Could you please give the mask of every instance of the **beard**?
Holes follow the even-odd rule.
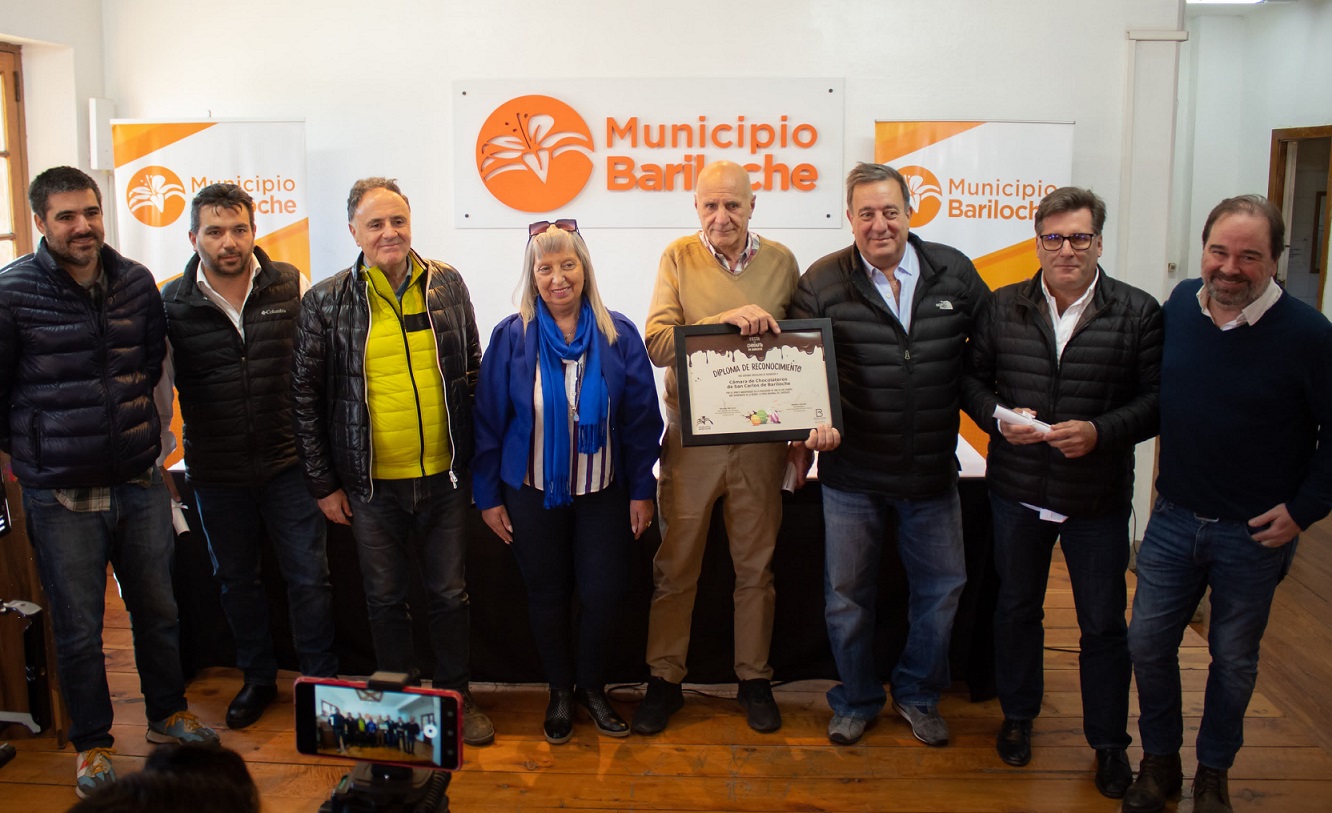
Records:
[[[1264,284],[1259,285],[1245,277],[1235,278],[1222,278],[1214,276],[1204,281],[1209,298],[1225,308],[1238,310],[1242,310],[1257,300],[1271,283],[1271,279],[1267,279]],[[1219,279],[1232,283],[1239,283],[1238,287],[1222,288],[1214,283]]]
[[[104,244],[104,238],[95,232],[87,232],[77,235],[73,235],[67,240],[59,242],[53,242],[48,236],[47,241],[47,248],[49,252],[59,265],[81,267],[96,261]],[[74,241],[89,237],[94,238],[94,242],[88,246],[73,246]]]

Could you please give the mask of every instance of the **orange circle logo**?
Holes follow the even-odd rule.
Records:
[[[942,208],[942,189],[936,176],[929,170],[923,167],[914,165],[898,169],[907,182],[910,193],[910,207],[912,211],[911,228],[921,227],[932,221]]]
[[[567,204],[581,192],[591,175],[593,142],[590,130],[581,116],[567,104],[549,96],[529,95],[512,99],[499,106],[486,120],[479,133],[476,146],[477,170],[484,184],[496,199],[513,209],[535,213],[548,212]]]
[[[187,203],[185,189],[178,175],[168,168],[154,165],[142,168],[132,176],[128,184],[126,195],[130,212],[140,222],[151,227],[165,227],[175,222],[184,211]]]

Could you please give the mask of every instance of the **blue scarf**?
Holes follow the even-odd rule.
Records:
[[[572,342],[566,343],[559,327],[543,301],[537,300],[538,353],[542,384],[544,445],[543,454],[544,506],[548,509],[572,503],[569,479],[570,469],[570,442],[568,424],[569,405],[566,391],[564,361],[575,361],[586,353],[586,362],[582,373],[577,406],[578,453],[591,454],[603,448],[606,438],[606,418],[608,411],[608,396],[600,361],[601,334],[589,303],[585,298],[579,314],[577,332]]]

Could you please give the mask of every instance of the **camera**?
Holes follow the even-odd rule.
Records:
[[[458,770],[462,762],[461,716],[462,698],[456,691],[407,686],[408,676],[394,673],[377,673],[367,682],[301,677],[294,684],[297,748],[299,752],[409,768],[448,771]]]

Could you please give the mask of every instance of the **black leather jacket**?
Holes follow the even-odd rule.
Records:
[[[108,247],[102,248],[101,259],[107,287],[101,308],[95,308],[91,296],[55,263],[43,238],[36,252],[20,258],[0,272],[0,448],[11,454],[14,473],[25,487],[60,488],[118,485],[146,472],[160,452],[160,422],[153,398],[165,351],[165,317],[155,280],[145,267]]]
[[[365,281],[358,272],[363,255],[350,267],[310,288],[302,302],[292,377],[292,387],[297,445],[310,491],[318,500],[342,489],[367,501],[371,495],[371,428],[368,407],[364,364],[369,325],[369,309]],[[473,453],[472,403],[482,354],[471,300],[461,275],[450,266],[412,253],[426,269],[426,307],[436,339],[436,349],[444,386],[452,451],[451,478],[466,483],[466,468]]]
[[[988,487],[999,495],[1079,518],[1098,517],[1128,504],[1132,496],[1135,445],[1156,435],[1159,422],[1159,384],[1163,336],[1162,311],[1153,296],[1101,272],[1090,301],[1058,361],[1053,325],[1039,275],[999,289],[978,316],[969,349],[967,375],[963,384],[965,409],[978,425],[991,434],[987,463]],[[993,416],[995,404],[1035,409],[1039,420],[1052,424],[1070,420],[1089,420],[1097,430],[1097,445],[1087,456],[1071,459],[1044,443],[1014,446],[1004,439]]]

